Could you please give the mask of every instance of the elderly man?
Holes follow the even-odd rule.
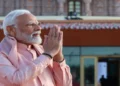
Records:
[[[3,22],[3,28],[5,36],[3,40],[1,41],[0,46],[0,86],[72,86],[72,79],[69,67],[65,62],[62,52],[62,46],[63,34],[59,27],[58,26],[54,26],[54,28],[50,29],[50,31],[47,36],[46,34],[43,42],[43,46],[40,45],[42,41],[40,36],[41,32],[41,29],[40,24],[37,20],[35,16],[27,10],[19,9],[21,10],[15,10],[10,12],[5,18]]]

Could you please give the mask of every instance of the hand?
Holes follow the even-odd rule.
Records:
[[[60,27],[56,26],[53,27],[55,28],[51,28],[48,35],[45,35],[45,39],[43,43],[44,52],[49,54],[53,57],[59,52],[61,44],[62,36],[63,35],[61,31],[60,32]]]
[[[54,61],[59,62],[63,61],[64,60],[64,56],[62,52],[62,48],[61,47],[58,53],[57,53],[53,59]]]
[[[64,56],[62,52],[63,46],[63,31],[62,33],[62,39],[60,43],[60,49],[53,59],[55,61],[60,62],[64,60]]]

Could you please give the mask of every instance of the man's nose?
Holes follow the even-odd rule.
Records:
[[[35,30],[41,30],[41,28],[42,30],[41,25],[37,25],[33,28],[35,28]]]

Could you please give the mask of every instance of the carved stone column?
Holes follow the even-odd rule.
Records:
[[[26,3],[26,8],[33,13],[34,11],[34,3],[33,5],[34,1],[35,0],[27,0],[25,1]]]
[[[58,10],[58,15],[64,15],[64,4],[66,0],[57,0],[59,6],[57,7],[59,7]]]
[[[120,16],[120,1],[118,0],[116,0],[115,3],[115,16]]]
[[[87,16],[91,16],[92,14],[91,8],[90,3],[91,5],[92,0],[83,0],[85,4],[85,12]]]

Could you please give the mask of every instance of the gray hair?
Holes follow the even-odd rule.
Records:
[[[18,16],[25,14],[33,14],[29,11],[24,9],[16,9],[18,10],[14,10],[7,14],[4,19],[3,22],[3,27],[4,35],[8,35],[8,33],[6,29],[8,25],[9,26],[15,24],[15,21]]]

